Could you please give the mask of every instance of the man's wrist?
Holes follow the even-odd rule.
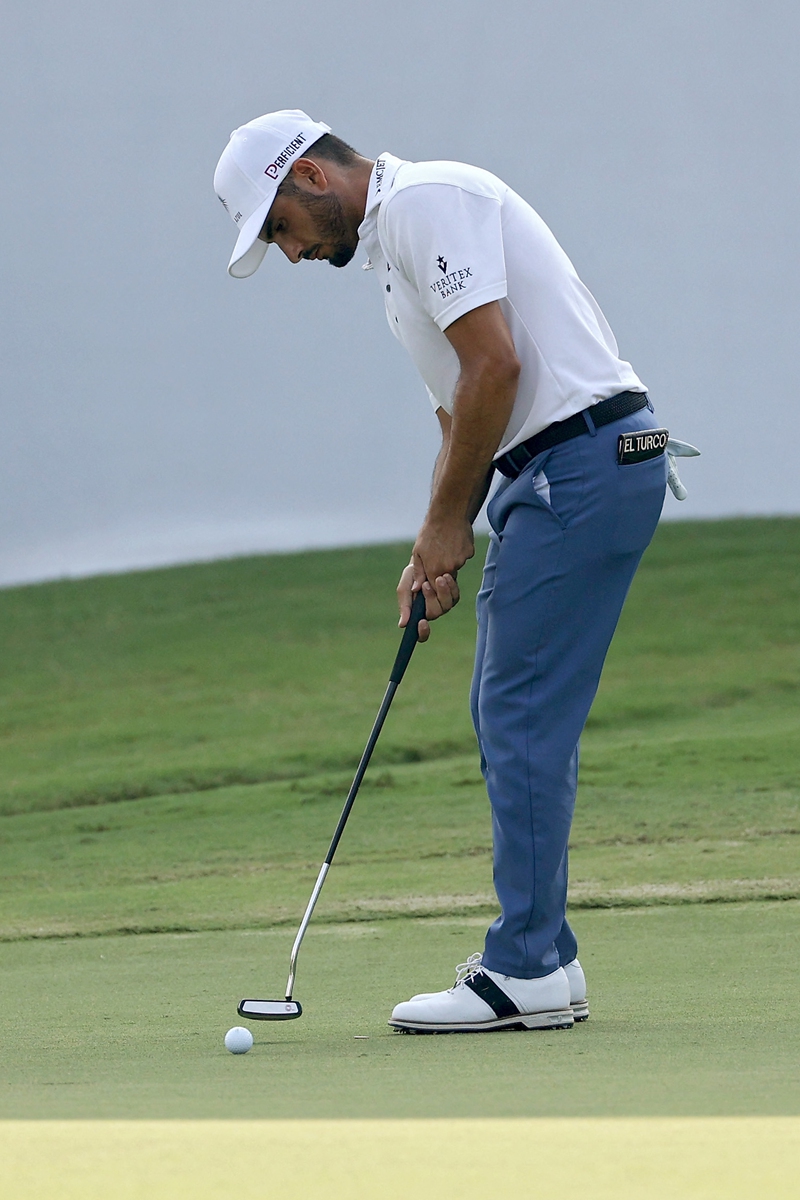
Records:
[[[423,527],[427,526],[452,528],[470,524],[467,513],[469,508],[466,504],[457,506],[433,499],[430,504],[423,523]]]

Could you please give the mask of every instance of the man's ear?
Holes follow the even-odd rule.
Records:
[[[328,178],[319,162],[309,158],[300,158],[292,164],[291,172],[294,182],[305,190],[316,192],[325,192],[328,188]]]

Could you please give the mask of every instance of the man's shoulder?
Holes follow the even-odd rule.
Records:
[[[396,173],[388,200],[394,204],[401,195],[406,202],[415,200],[416,189],[432,186],[452,187],[471,194],[501,201],[509,189],[500,179],[487,170],[464,163],[444,160],[436,161],[404,162]]]

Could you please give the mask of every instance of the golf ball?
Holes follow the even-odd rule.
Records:
[[[252,1033],[246,1028],[237,1026],[230,1029],[226,1034],[224,1040],[224,1044],[227,1050],[233,1054],[243,1054],[248,1052],[252,1048],[254,1041]]]

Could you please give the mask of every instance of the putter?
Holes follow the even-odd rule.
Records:
[[[393,699],[406,670],[417,642],[419,622],[425,617],[425,598],[420,590],[414,599],[408,624],[405,628],[386,691],[341,814],[326,857],[319,873],[292,948],[286,994],[283,1000],[242,999],[236,1010],[240,1016],[254,1020],[292,1020],[302,1015],[302,1005],[293,999],[293,993],[299,950],[368,765]]]

